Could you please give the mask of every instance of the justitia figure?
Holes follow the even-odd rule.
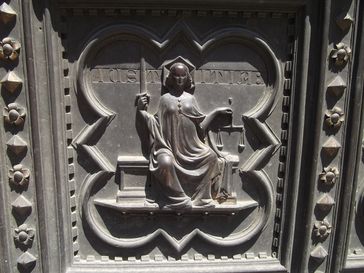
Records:
[[[182,63],[176,63],[171,66],[166,82],[167,92],[160,97],[158,112],[154,116],[147,112],[149,100],[148,95],[143,95],[138,99],[137,106],[138,111],[146,122],[152,141],[149,167],[154,182],[160,199],[158,203],[166,207],[174,209],[183,209],[195,206],[213,207],[216,203],[215,199],[224,192],[223,182],[225,159],[205,143],[205,134],[210,124],[217,115],[224,115],[231,119],[232,115],[232,110],[226,107],[218,108],[206,115],[200,111],[194,96],[188,92],[192,89],[193,83],[188,67]]]

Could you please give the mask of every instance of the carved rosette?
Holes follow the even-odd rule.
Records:
[[[335,129],[339,129],[344,121],[344,113],[342,109],[338,107],[335,106],[334,108],[325,112],[325,121],[326,125],[330,127]]]
[[[20,49],[21,47],[20,43],[16,40],[12,38],[8,37],[5,37],[0,43],[0,57],[1,59],[13,61],[17,59],[20,53]]]
[[[329,222],[325,219],[321,221],[316,221],[314,225],[313,232],[314,236],[319,240],[324,240],[331,234],[332,228],[332,227]]]
[[[30,173],[29,169],[25,168],[20,164],[17,164],[10,169],[8,173],[9,182],[14,185],[19,186],[27,186],[29,182]]]
[[[17,244],[29,247],[31,246],[35,235],[35,230],[31,228],[28,227],[27,224],[23,224],[16,228],[15,227],[14,234],[14,239]]]
[[[320,181],[326,185],[330,185],[331,186],[335,184],[337,177],[338,179],[339,173],[339,172],[337,168],[335,167],[326,167],[323,172],[319,175]]]
[[[333,59],[335,66],[340,67],[342,67],[346,65],[347,63],[351,58],[352,52],[351,48],[343,43],[337,43],[335,47],[331,52],[331,58]]]
[[[5,107],[3,112],[4,120],[6,123],[17,126],[23,125],[26,114],[25,109],[16,103],[11,103],[6,107]]]

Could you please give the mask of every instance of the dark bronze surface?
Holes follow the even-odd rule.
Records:
[[[0,180],[0,272],[78,273],[155,272],[270,272],[315,273],[364,272],[364,220],[363,139],[364,4],[357,0],[264,0],[260,1],[170,0],[102,0],[12,0],[0,3],[0,76],[3,125],[0,135],[2,145]]]

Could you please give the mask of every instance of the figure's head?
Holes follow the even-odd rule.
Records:
[[[171,66],[170,71],[171,76],[174,80],[177,85],[181,87],[184,85],[187,79],[189,72],[187,66],[182,63],[176,63]]]
[[[166,85],[169,89],[173,89],[177,88],[182,89],[186,91],[190,90],[193,86],[192,82],[192,78],[189,72],[189,70],[187,66],[183,63],[179,62],[173,64],[170,68],[170,70],[166,81]]]

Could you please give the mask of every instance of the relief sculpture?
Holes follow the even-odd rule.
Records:
[[[147,125],[152,142],[150,153],[149,169],[152,175],[153,184],[158,190],[158,201],[164,208],[179,209],[187,209],[193,206],[213,207],[227,199],[228,195],[226,188],[228,160],[214,147],[210,147],[205,140],[206,134],[211,124],[219,116],[231,123],[232,110],[228,107],[216,108],[207,115],[201,112],[197,102],[192,93],[193,81],[189,69],[185,63],[175,62],[170,67],[165,84],[165,93],[161,96],[157,113],[153,115],[147,112],[148,100],[147,92],[138,96],[137,110]]]
[[[268,174],[264,169],[269,161],[276,167],[277,162],[275,154],[280,146],[279,138],[268,123],[279,98],[278,93],[282,86],[281,67],[271,48],[261,37],[242,28],[227,28],[212,34],[204,40],[198,40],[185,24],[179,23],[159,42],[150,32],[137,28],[139,34],[132,39],[128,33],[136,30],[134,26],[118,25],[107,27],[93,37],[83,51],[77,64],[77,83],[80,103],[86,101],[82,115],[88,118],[88,123],[73,140],[72,145],[77,150],[78,162],[83,163],[87,174],[79,188],[80,216],[91,232],[108,245],[127,249],[154,245],[154,239],[161,235],[175,251],[180,252],[190,244],[194,244],[197,237],[214,246],[234,247],[253,239],[264,230],[273,210],[273,184]],[[181,33],[195,40],[195,44],[179,48]],[[226,222],[225,230],[222,234],[217,221]],[[175,217],[181,217],[180,227],[175,229]],[[90,172],[90,162],[99,169]]]

